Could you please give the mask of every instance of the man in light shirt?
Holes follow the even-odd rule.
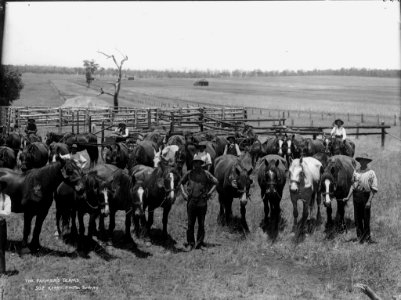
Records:
[[[195,155],[195,156],[197,155],[201,157],[201,158],[204,162],[203,169],[210,171],[210,170],[212,163],[211,157],[209,153],[207,151],[206,153],[207,141],[202,141],[197,144],[197,152]]]
[[[77,152],[78,147],[77,144],[73,144],[71,147],[71,151],[70,158],[74,160],[76,162],[77,166],[81,168],[82,171],[86,166],[88,162],[86,158],[80,153]]]
[[[336,119],[334,122],[334,126],[330,134],[332,137],[333,138],[341,139],[344,144],[344,146],[348,148],[348,150],[351,150],[352,148],[347,139],[345,138],[347,137],[345,128],[343,126],[344,122],[340,119]]]
[[[116,131],[113,133],[117,135],[116,142],[126,142],[126,140],[129,136],[129,132],[128,128],[127,128],[125,123],[119,123],[118,127],[114,130]]]
[[[375,172],[368,167],[368,165],[372,160],[367,153],[355,158],[356,161],[360,163],[360,168],[353,172],[353,182],[348,195],[344,200],[348,201],[352,193],[353,197],[354,215],[355,224],[356,224],[357,237],[361,243],[365,242],[374,243],[371,237],[370,230],[371,204],[374,197],[378,190],[378,181]]]
[[[227,137],[228,144],[226,145],[224,150],[223,155],[229,154],[240,157],[239,156],[241,155],[241,152],[237,143],[236,142],[236,137],[233,135],[231,135]]]
[[[4,188],[5,190],[6,183],[4,182],[0,182],[0,217],[3,216],[7,216],[11,214],[11,200],[9,196],[7,194],[3,193]]]

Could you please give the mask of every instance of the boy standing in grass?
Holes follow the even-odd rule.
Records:
[[[374,243],[371,237],[370,227],[371,205],[373,199],[378,190],[378,184],[375,172],[368,167],[368,165],[372,160],[367,153],[355,158],[360,164],[360,168],[353,172],[353,184],[350,189],[348,196],[343,200],[347,201],[353,193],[354,217],[355,223],[356,225],[357,237],[361,243],[367,242],[368,243]]]

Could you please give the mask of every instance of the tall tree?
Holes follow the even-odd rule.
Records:
[[[84,60],[83,63],[85,70],[86,81],[88,85],[89,88],[91,83],[94,79],[93,75],[97,70],[99,66],[98,63],[97,65],[93,59],[91,60]]]
[[[117,60],[114,55],[110,55],[99,51],[97,52],[109,58],[112,58],[117,68],[117,78],[115,82],[110,84],[113,84],[114,88],[114,93],[106,92],[101,87],[101,93],[99,94],[105,94],[109,95],[113,97],[114,110],[118,110],[118,98],[121,87],[122,71],[122,69],[124,62],[128,60],[128,56],[121,53],[123,57],[120,62],[118,64]]]
[[[16,69],[11,67],[12,66],[8,66],[2,65],[4,66],[0,66],[0,106],[9,106],[15,100],[19,99],[20,95],[20,91],[23,89],[24,85],[21,78],[21,74]]]

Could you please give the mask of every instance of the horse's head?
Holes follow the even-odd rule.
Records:
[[[323,139],[323,145],[325,149],[325,153],[328,155],[332,154],[331,153],[332,143],[332,139],[330,137],[326,136],[324,136]]]
[[[245,168],[238,164],[235,164],[232,168],[228,176],[228,180],[231,187],[234,193],[234,196],[240,198],[241,205],[246,205],[250,195],[249,190],[250,192],[250,187],[252,183],[250,176],[252,172],[252,167],[248,172]]]
[[[147,195],[147,190],[145,190],[143,183],[144,182],[140,180],[136,180],[134,174],[131,178],[130,189],[129,194],[130,192],[130,197],[132,202],[132,206],[133,212],[132,216],[143,216],[144,214],[143,208],[144,206],[144,200]]]
[[[337,175],[338,171],[334,165],[333,163],[329,163],[327,167],[325,169],[322,176],[321,177],[321,185],[320,189],[323,200],[324,205],[327,207],[331,205],[331,201],[335,199],[334,194],[336,190],[336,183],[335,179]]]
[[[110,212],[109,201],[110,192],[105,181],[100,177],[98,175],[96,171],[92,171],[85,175],[82,179],[83,187],[83,191],[81,193],[86,201],[87,205],[92,209],[96,210],[100,209],[100,213],[105,216],[108,216]]]
[[[331,152],[333,155],[337,155],[342,154],[342,149],[344,148],[344,144],[341,138],[333,138],[332,141],[331,148]]]
[[[20,163],[20,167],[23,172],[25,172],[33,168],[33,164],[35,157],[35,148],[34,144],[29,144],[29,145],[25,147],[19,156]]]
[[[164,193],[166,198],[173,202],[175,201],[175,197],[176,195],[175,193],[178,188],[179,180],[180,182],[180,177],[176,169],[173,167],[165,163],[161,163],[158,168],[162,171],[157,173],[161,175],[157,180],[157,187]]]
[[[277,195],[277,186],[279,182],[279,180],[277,172],[277,168],[279,165],[280,161],[278,159],[274,162],[269,163],[269,161],[265,160],[265,167],[266,165],[264,176],[267,186],[266,194]]]
[[[294,159],[292,163],[289,170],[290,176],[290,192],[293,193],[298,193],[299,190],[305,179],[305,175],[303,167],[303,159],[301,158],[299,159]]]

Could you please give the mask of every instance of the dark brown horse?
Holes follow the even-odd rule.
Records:
[[[319,139],[306,138],[305,141],[306,145],[306,149],[305,156],[313,156],[318,153],[323,153],[325,152],[324,141]]]
[[[27,145],[23,150],[19,157],[21,166],[21,170],[24,172],[34,168],[40,168],[46,165],[49,159],[49,150],[45,143],[39,142],[34,142]]]
[[[60,183],[64,181],[78,191],[82,190],[81,179],[81,171],[73,160],[58,158],[57,162],[52,163],[39,169],[34,169],[26,174],[24,174],[5,168],[0,169],[0,181],[6,184],[3,192],[10,196],[12,203],[12,211],[18,213],[24,212],[24,225],[22,247],[23,245],[22,253],[28,252],[28,239],[31,232],[31,226],[32,218],[36,215],[35,227],[30,246],[30,250],[35,251],[40,248],[39,238],[43,222],[47,215],[50,207],[53,201],[53,194]]]
[[[6,168],[13,169],[16,167],[17,163],[15,154],[13,150],[13,149],[10,148],[6,146],[0,146],[0,168]]]
[[[6,140],[6,146],[12,149],[13,149],[16,158],[21,148],[21,135],[16,133],[11,133],[7,135]]]
[[[329,136],[325,136],[323,140],[323,144],[325,148],[325,152],[331,156],[334,155],[345,155],[351,157],[353,157],[355,153],[355,145],[352,141],[348,140],[347,139],[348,145],[346,145],[345,141],[342,141],[342,138],[331,137]]]
[[[282,197],[284,188],[286,181],[286,160],[280,156],[276,155],[268,155],[262,158],[263,164],[262,162],[258,172],[258,181],[261,191],[261,195],[264,205],[264,211],[265,215],[264,220],[265,225],[268,226],[271,219],[272,226],[272,231],[275,237],[277,235],[281,212],[280,204]],[[270,213],[270,220],[269,218],[269,212]]]
[[[144,165],[151,167],[154,167],[154,162],[155,156],[158,151],[158,146],[154,142],[146,140],[140,142],[134,147],[133,151],[129,153],[128,165],[128,169],[131,169],[133,166],[141,164]]]
[[[232,203],[234,198],[240,198],[241,223],[244,230],[249,232],[249,229],[246,220],[246,206],[249,196],[249,192],[252,181],[250,177],[252,170],[248,171],[243,167],[239,158],[232,155],[225,155],[218,157],[215,161],[215,169],[214,174],[218,181],[217,190],[219,196],[220,210],[218,218],[219,224],[229,224],[232,218]]]
[[[59,155],[65,155],[69,153],[69,150],[67,144],[63,143],[60,143],[52,142],[49,146],[50,153],[49,158],[49,162],[54,161],[55,161],[55,157],[56,157]]]
[[[327,210],[327,222],[326,226],[329,227],[333,224],[332,217],[332,209],[331,202],[337,198],[337,217],[340,231],[346,230],[344,221],[345,207],[346,203],[342,200],[348,195],[352,182],[352,178],[356,163],[354,159],[348,156],[340,155],[336,155],[331,157],[328,162],[321,177],[321,184],[320,191],[321,191],[323,200]]]
[[[81,151],[86,150],[89,156],[90,160],[90,168],[91,168],[97,163],[99,155],[99,151],[97,143],[97,137],[95,134],[89,133],[83,133],[79,134],[71,133],[66,133],[63,137],[59,142],[61,142],[67,144],[70,149],[72,145],[75,144],[78,146],[77,151]]]
[[[179,187],[178,186],[180,179],[179,175],[175,168],[165,163],[161,162],[158,167],[155,168],[149,177],[145,179],[143,185],[146,191],[144,199],[143,210],[148,212],[148,216],[146,224],[146,234],[149,235],[151,227],[154,221],[154,211],[159,207],[163,208],[163,216],[162,220],[163,226],[163,237],[166,238],[167,234],[168,216],[172,206],[175,201],[177,191]]]
[[[121,142],[113,144],[104,147],[102,156],[105,163],[114,165],[122,169],[126,168],[129,158],[129,151],[128,147],[125,143]]]

